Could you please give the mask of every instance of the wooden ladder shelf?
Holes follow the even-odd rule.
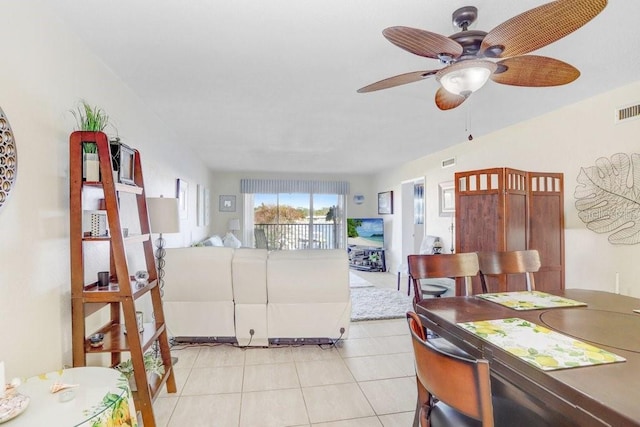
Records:
[[[120,363],[123,351],[130,353],[137,390],[133,392],[136,409],[140,412],[145,427],[155,427],[153,401],[165,385],[169,393],[177,392],[162,304],[150,231],[140,156],[138,151],[134,150],[133,185],[115,183],[109,139],[103,132],[76,131],[70,135],[70,243],[73,367],[87,366],[87,354],[110,353],[112,368]],[[120,195],[125,193],[133,194],[136,200],[140,234],[124,237],[120,215]],[[96,277],[96,272],[84,270],[90,256],[92,265],[106,265],[106,252],[104,262],[94,258],[101,253],[98,247],[84,252],[88,245],[104,245],[109,244],[109,261],[110,283],[107,289],[99,287],[97,281],[86,280],[87,272]],[[107,236],[87,236],[83,230],[83,216],[88,209],[105,209],[109,231]],[[94,143],[97,147],[101,180],[93,182],[83,181],[83,147],[84,143]],[[127,245],[131,252],[140,251],[140,242],[143,248],[146,270],[149,274],[148,283],[139,288],[129,270],[127,260]],[[137,299],[149,293],[153,312],[153,322],[144,323],[144,330],[140,333],[131,333],[138,330],[135,303]],[[149,374],[145,371],[144,354],[157,342],[164,369],[164,375]],[[88,334],[86,329],[87,317],[95,313],[101,319],[109,318],[106,323]],[[103,346],[91,347],[88,337],[95,333],[104,333]],[[97,207],[100,199],[104,199],[104,206]]]

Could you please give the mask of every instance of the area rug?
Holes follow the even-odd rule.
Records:
[[[406,312],[413,309],[411,298],[398,291],[390,289],[379,289],[381,288],[369,287],[351,288],[352,310],[351,321],[357,321],[391,319],[401,318],[405,317]]]
[[[363,278],[354,273],[350,271],[349,274],[349,283],[351,288],[357,288],[372,287],[375,286]]]

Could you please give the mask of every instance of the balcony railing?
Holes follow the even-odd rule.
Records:
[[[256,228],[264,229],[270,251],[271,250],[287,250],[310,249],[332,249],[337,247],[334,242],[336,241],[334,223],[327,223],[325,224],[314,224],[311,226],[308,224],[255,224]]]

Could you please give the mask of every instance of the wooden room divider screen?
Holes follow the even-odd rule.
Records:
[[[493,168],[455,173],[456,211],[456,252],[499,251],[534,249],[539,250],[542,266],[535,276],[536,288],[541,291],[564,289],[564,228],[563,173],[530,172],[507,168]],[[524,275],[503,275],[489,278],[488,284],[490,292],[526,290]],[[474,293],[481,292],[480,280],[476,277],[473,282]],[[457,294],[462,294],[462,287],[458,283]]]

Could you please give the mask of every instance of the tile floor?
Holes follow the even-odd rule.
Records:
[[[392,320],[359,322],[351,324],[348,338],[336,346],[289,346],[241,349],[230,345],[211,345],[175,346],[171,352],[180,359],[175,369],[178,392],[173,394],[162,393],[154,403],[156,419],[159,426],[204,426],[227,427],[249,426],[280,427],[288,426],[377,427],[404,427],[412,425],[416,394],[413,352],[405,319]],[[396,276],[389,273],[358,273],[377,286],[396,288]]]

